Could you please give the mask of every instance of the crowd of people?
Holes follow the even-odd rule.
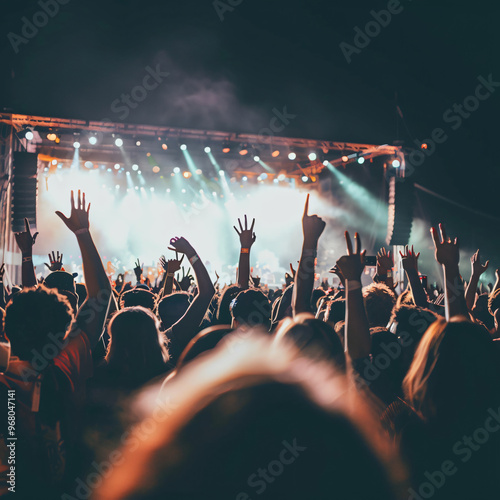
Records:
[[[36,278],[32,258],[36,238],[26,221],[25,231],[15,235],[22,258],[22,284],[8,288],[3,285],[4,265],[0,270],[2,330],[0,387],[4,407],[0,424],[0,492],[21,498],[74,499],[282,499],[491,499],[500,496],[500,271],[496,269],[496,283],[485,292],[477,286],[489,263],[482,264],[478,250],[471,258],[471,274],[466,287],[459,264],[459,240],[446,235],[445,227],[431,228],[436,260],[442,268],[443,293],[427,290],[418,273],[419,253],[408,246],[401,255],[407,286],[401,291],[394,279],[394,256],[384,248],[379,251],[373,284],[362,288],[365,257],[360,235],[345,233],[346,253],[330,264],[340,284],[334,287],[316,280],[315,267],[319,240],[327,224],[317,215],[310,215],[308,194],[302,220],[302,249],[297,269],[292,270],[283,289],[271,290],[251,275],[251,249],[256,239],[255,220],[240,219],[234,228],[241,245],[236,284],[223,287],[210,276],[200,255],[184,236],[170,239],[171,258],[161,257],[162,278],[153,285],[143,277],[139,260],[135,268],[136,284],[125,283],[123,275],[109,277],[92,237],[85,193],[71,193],[71,214],[55,213],[77,239],[83,262],[84,283],[76,283],[73,274],[65,272],[62,253],[49,254],[49,273],[41,283]],[[183,268],[191,266],[194,277]]]

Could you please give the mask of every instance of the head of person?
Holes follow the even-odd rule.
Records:
[[[344,349],[340,340],[333,327],[323,321],[316,319],[311,313],[300,313],[293,320],[287,317],[275,332],[275,338],[278,343],[284,340],[290,341],[303,353],[315,359],[324,359],[334,362],[340,372],[345,372],[345,358]]]
[[[186,292],[178,292],[164,297],[158,302],[157,309],[157,313],[161,321],[161,329],[166,330],[176,323],[186,312],[190,304],[190,295]]]
[[[44,284],[47,288],[56,289],[58,293],[65,296],[72,307],[73,311],[77,312],[79,305],[79,297],[77,294],[76,284],[73,275],[65,271],[60,270],[52,272],[44,279]]]
[[[339,298],[332,301],[328,303],[328,308],[325,320],[333,324],[334,325],[340,321],[345,321],[346,311],[346,302],[344,298]]]
[[[320,288],[315,288],[317,289],[314,289],[311,295],[311,307],[314,314],[317,312],[320,300],[321,299],[327,295],[325,291],[324,290]]]
[[[393,499],[394,495],[381,448],[371,440],[375,433],[369,434],[362,426],[372,421],[367,409],[353,401],[356,411],[347,410],[344,384],[323,366],[306,359],[302,366],[309,376],[297,378],[288,349],[250,338],[233,350],[220,346],[204,357],[191,363],[168,384],[164,385],[159,406],[151,406],[144,419],[153,420],[164,402],[169,416],[133,448],[127,443],[121,451],[123,459],[106,478],[96,493],[96,500],[108,499],[160,500],[167,495],[173,498],[264,498],[295,500],[329,498],[344,500],[356,498],[376,498]]]
[[[406,373],[411,363],[416,349],[421,339],[431,324],[438,319],[438,315],[429,309],[408,305],[401,305],[394,308],[389,323],[389,330],[397,338],[402,350],[402,368]]]
[[[50,360],[54,358],[58,351],[58,344],[64,337],[72,321],[73,313],[71,306],[66,298],[54,289],[50,289],[40,284],[36,289],[26,289],[12,296],[11,300],[6,308],[3,322],[4,328],[4,333],[10,341],[12,355],[16,356],[23,360],[31,362],[34,357],[41,356]]]
[[[130,307],[139,306],[143,307],[152,311],[154,311],[155,307],[155,295],[148,290],[141,288],[136,287],[121,294],[120,301],[120,307],[121,309]]]
[[[150,310],[140,306],[136,306],[119,310],[111,320],[108,326],[108,332],[110,340],[105,358],[109,369],[124,383],[135,385],[140,385],[165,371],[165,364],[168,359],[168,351],[164,334],[160,331],[158,319]]]
[[[489,300],[489,296],[486,292],[477,296],[471,312],[474,318],[480,321],[489,329],[494,328],[494,316],[490,314],[488,307]]]
[[[260,289],[249,289],[240,292],[232,302],[231,307],[232,327],[237,328],[241,326],[248,326],[250,327],[261,326],[268,330],[270,326],[271,308],[270,303],[266,295]]]
[[[293,290],[294,284],[292,283],[284,290],[277,300],[273,302],[272,309],[272,314],[271,319],[273,328],[277,327],[281,320],[284,318],[293,316],[292,303]]]
[[[230,310],[230,306],[235,297],[243,290],[237,285],[230,285],[224,289],[220,296],[217,310],[216,319],[217,324],[222,325],[231,325],[232,319]]]
[[[473,423],[476,417],[484,418],[487,408],[498,406],[498,380],[499,374],[497,354],[490,335],[484,327],[472,323],[461,317],[457,317],[448,322],[441,318],[434,321],[425,333],[418,346],[412,363],[403,383],[405,395],[410,404],[425,421],[432,422],[445,426],[449,426],[456,422]]]
[[[390,319],[392,310],[396,302],[396,297],[393,291],[387,286],[381,283],[373,283],[368,286],[363,288],[363,295],[365,307],[370,328],[371,327],[378,327],[376,326],[386,327]]]

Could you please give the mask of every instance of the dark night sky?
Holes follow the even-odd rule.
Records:
[[[449,139],[414,173],[416,181],[461,203],[499,217],[498,198],[500,164],[496,148],[499,134],[500,87],[454,131],[442,118],[446,110],[475,92],[479,75],[500,82],[500,31],[498,27],[500,3],[401,0],[402,11],[348,63],[339,47],[340,42],[353,43],[355,26],[362,28],[373,18],[369,11],[387,9],[388,1],[346,2],[244,0],[220,20],[211,0],[170,2],[69,0],[55,17],[15,53],[7,37],[9,32],[21,34],[23,15],[31,19],[41,7],[36,1],[4,2],[0,23],[2,46],[0,105],[21,113],[88,119],[120,119],[111,109],[112,102],[141,82],[148,68],[158,65],[170,75],[126,118],[131,122],[204,128],[255,133],[270,123],[273,107],[296,115],[280,135],[369,143],[383,143],[401,140],[411,146],[413,138],[426,139],[437,126],[446,130]],[[444,204],[430,204],[430,219],[443,219],[459,232],[463,223],[472,246],[481,243],[491,225],[498,236],[498,222],[477,220]],[[396,116],[396,95],[406,123]]]

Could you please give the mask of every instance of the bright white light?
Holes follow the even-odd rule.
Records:
[[[175,167],[173,170],[174,173],[180,173],[180,169],[179,167]]]
[[[242,181],[246,182],[248,179],[248,177],[247,176],[243,176],[242,179]]]
[[[126,173],[127,176],[130,176],[130,172],[128,170]]]
[[[92,146],[93,145],[97,144],[97,138],[94,136],[90,136],[89,138],[89,142]]]
[[[76,141],[73,143],[73,147],[76,149],[79,149],[80,147],[80,142]]]
[[[25,138],[30,141],[34,138],[34,135],[32,131],[28,131],[27,133],[26,131]]]
[[[112,170],[113,169],[109,168],[108,167],[107,172],[112,172]]]
[[[315,161],[317,157],[316,153],[313,152],[309,154],[308,157],[310,161]]]
[[[116,184],[118,185],[115,185],[115,189],[120,189],[120,185]]]
[[[137,186],[135,186],[135,190],[139,190],[139,187]]]
[[[288,158],[291,160],[295,160],[296,158],[296,153],[292,152],[291,151],[288,155]]]
[[[260,161],[260,157],[257,155],[256,154],[253,158],[255,162],[259,162]]]
[[[155,188],[154,187],[150,187],[150,191],[153,192],[155,191]]]
[[[217,196],[217,194],[214,190],[212,193],[213,196]]]
[[[208,146],[204,148],[205,153],[209,153],[211,152],[211,148]]]
[[[55,159],[54,158],[51,162],[52,165],[57,165],[57,160]]]
[[[324,166],[327,166],[329,164],[328,160],[324,160],[323,163]]]
[[[265,180],[268,176],[268,174],[267,173],[263,173],[259,176],[261,180]]]
[[[279,181],[276,177],[274,180],[273,178],[273,183],[277,184]]]
[[[393,159],[392,166],[395,168],[399,168],[401,164],[399,160],[397,159],[395,159],[394,161]]]
[[[132,166],[132,170],[135,171],[136,171],[140,168],[139,167],[137,164],[133,164]]]
[[[115,141],[115,145],[118,147],[122,147],[123,145],[123,140],[121,138],[117,138]]]
[[[363,164],[365,162],[365,158],[361,156],[362,157],[359,157],[357,161],[358,161],[359,164]]]
[[[203,173],[201,169],[197,169],[196,172],[197,175],[202,175],[202,173]]]
[[[279,180],[277,181],[284,181],[286,179],[286,175],[284,174],[280,174],[277,179]]]
[[[93,163],[90,161],[86,161],[84,164],[86,168],[93,168]]]
[[[136,145],[137,147],[141,146],[141,141],[139,140],[136,141]]]
[[[186,193],[186,189],[182,189],[181,191],[182,193]]]
[[[170,193],[171,191],[170,187],[169,189],[168,187],[166,190],[167,193]]]
[[[120,168],[120,163],[119,165],[118,163],[114,165],[114,169],[117,170],[121,169]]]
[[[304,175],[303,177],[302,175],[302,180],[303,182],[307,182],[309,179],[308,177]]]
[[[181,144],[180,147],[181,150],[186,150],[187,148],[186,144]]]
[[[137,173],[140,175],[141,175],[142,171],[141,173],[141,169],[140,171],[139,169]]]
[[[225,172],[222,170],[219,171],[219,176],[222,177],[224,177],[225,176]]]

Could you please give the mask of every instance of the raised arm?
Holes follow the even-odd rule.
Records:
[[[18,246],[22,254],[22,283],[23,287],[33,287],[37,285],[37,282],[32,260],[32,249],[39,233],[31,234],[29,222],[27,218],[25,218],[25,232],[15,233],[15,238]]]
[[[208,273],[203,263],[190,243],[186,239],[182,238],[172,238],[170,241],[171,247],[170,249],[186,255],[192,266],[195,274],[198,288],[198,293],[181,319],[171,327],[172,333],[176,343],[172,346],[176,351],[171,353],[173,357],[178,357],[189,342],[196,334],[215,292],[215,290]]]
[[[371,349],[371,340],[369,326],[364,305],[362,293],[361,277],[365,266],[365,255],[366,251],[361,251],[361,241],[358,233],[355,233],[355,251],[353,252],[351,240],[348,232],[346,230],[345,235],[347,247],[347,255],[343,256],[337,261],[337,265],[346,280],[346,314],[345,337],[345,350],[353,360],[369,356]]]
[[[317,255],[317,248],[319,239],[326,225],[324,221],[316,215],[308,215],[309,201],[309,193],[306,199],[302,221],[303,231],[303,243],[301,256],[295,277],[295,283],[293,293],[292,302],[293,312],[294,316],[303,312],[311,312],[311,297],[314,285],[315,267],[315,262]]]
[[[71,190],[71,215],[67,217],[59,211],[55,212],[66,225],[76,236],[82,256],[84,278],[87,291],[87,298],[78,311],[76,319],[77,326],[86,333],[93,347],[100,339],[108,312],[111,294],[111,285],[98,252],[95,246],[89,230],[89,217],[90,203],[86,209],[85,192],[82,197],[79,190],[75,206],[74,194]]]
[[[453,240],[447,236],[444,226],[441,224],[439,225],[441,236],[440,238],[436,229],[432,226],[431,233],[435,247],[435,257],[437,262],[442,265],[444,273],[445,291],[445,311],[447,322],[454,316],[461,315],[468,317],[468,312],[465,299],[464,288],[463,282],[459,270],[459,244],[458,237]]]
[[[62,252],[61,255],[58,250],[57,253],[57,257],[54,251],[52,251],[52,256],[49,252],[48,256],[49,260],[49,264],[45,263],[45,266],[52,272],[61,270],[63,267],[63,256]]]
[[[394,289],[394,279],[393,274],[394,260],[391,251],[387,252],[385,248],[381,248],[377,255],[376,277],[374,275],[374,281],[383,283],[387,285],[391,290]]]
[[[167,261],[163,255],[160,259],[160,263],[165,272],[165,276],[163,290],[163,296],[167,296],[173,294],[174,276],[175,272],[179,271],[184,258],[184,254],[179,261],[178,252],[176,252],[176,259],[170,259]]]
[[[407,244],[404,253],[400,252],[403,268],[405,271],[413,298],[414,304],[419,307],[428,307],[428,301],[427,296],[421,281],[420,280],[418,272],[418,260],[420,252],[416,254],[412,245],[411,250]]]
[[[247,215],[244,215],[244,228],[239,218],[238,220],[240,231],[234,226],[233,226],[239,237],[241,246],[238,268],[237,279],[237,283],[243,290],[248,289],[249,285],[250,271],[250,251],[251,247],[256,240],[256,236],[253,230],[255,222],[255,219],[253,219],[250,229],[248,229],[247,219]]]
[[[474,306],[477,288],[479,281],[481,275],[486,271],[488,267],[489,261],[482,265],[481,266],[479,248],[471,258],[471,278],[467,286],[465,294],[466,304],[469,311],[471,311]]]
[[[143,271],[143,265],[141,266],[139,258],[138,258],[134,268],[134,273],[136,277],[136,283],[137,285],[141,284],[141,279]]]

